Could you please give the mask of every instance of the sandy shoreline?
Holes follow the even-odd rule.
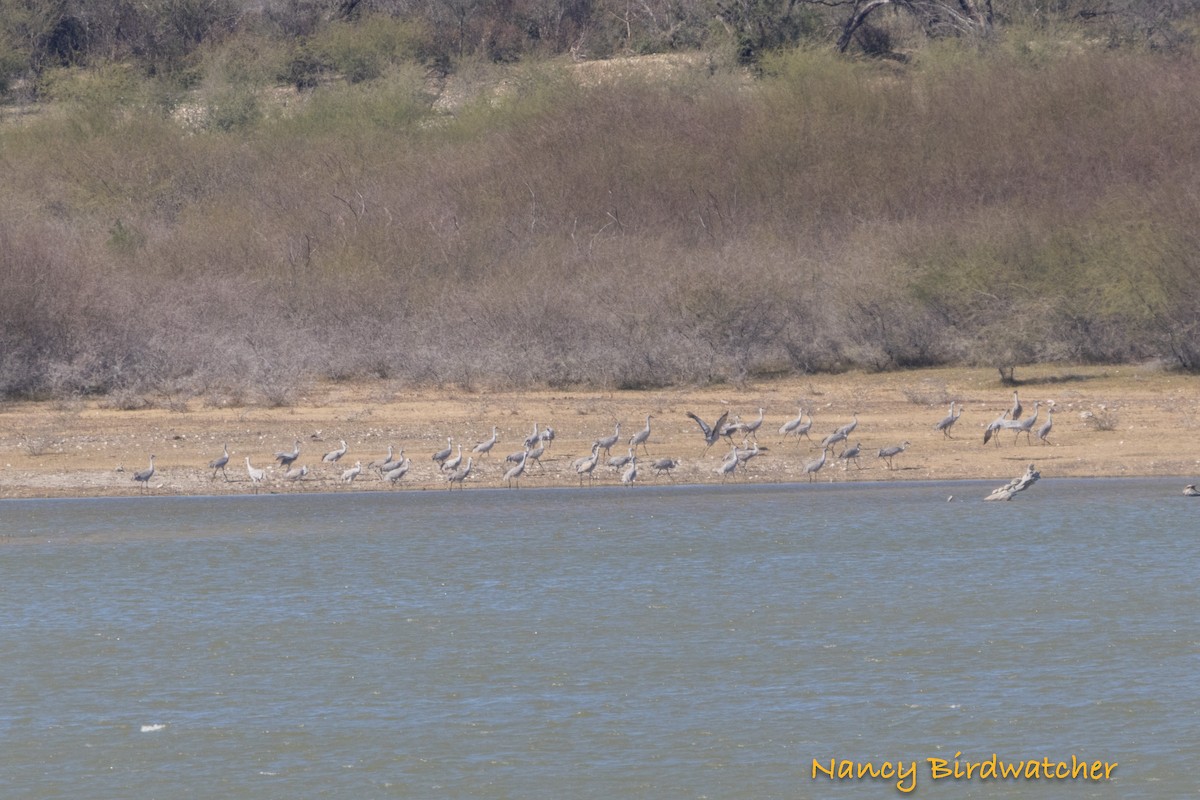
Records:
[[[652,413],[648,454],[640,452],[637,484],[720,483],[717,469],[730,447],[724,439],[707,450],[698,426],[685,415],[691,410],[710,423],[721,413],[752,423],[764,408],[764,421],[756,436],[763,451],[725,480],[742,483],[808,482],[804,465],[820,456],[819,440],[857,415],[859,424],[848,441],[862,443],[859,465],[835,461],[846,443],[836,444],[816,481],[1012,479],[1033,461],[1045,477],[1178,476],[1181,488],[1200,473],[1200,378],[1149,367],[1044,366],[1018,369],[1018,391],[1028,417],[1040,401],[1038,427],[1052,404],[1055,422],[1047,445],[1002,431],[998,446],[982,444],[983,428],[1011,404],[1013,388],[1002,386],[994,369],[943,369],[874,374],[817,375],[728,386],[637,391],[585,391],[471,392],[452,389],[414,391],[386,383],[322,385],[300,395],[289,407],[214,407],[195,399],[184,406],[127,411],[106,408],[103,401],[0,403],[0,498],[251,494],[244,458],[269,473],[261,492],[447,490],[448,482],[431,457],[450,440],[464,448],[464,465],[472,447],[498,429],[498,442],[489,456],[477,458],[465,488],[504,486],[505,456],[518,451],[535,424],[557,431],[540,468],[532,464],[518,483],[521,488],[580,485],[571,462],[588,454],[593,440],[613,434],[619,421],[622,442],[611,453],[621,455]],[[366,465],[384,458],[389,443],[413,461],[410,472],[393,486]],[[297,439],[310,474],[298,483],[285,480],[272,454],[290,449]],[[779,426],[796,416],[799,405],[813,418],[812,439],[780,441]],[[964,409],[949,439],[933,428],[954,400]],[[906,441],[912,443],[889,470],[877,450]],[[226,443],[232,455],[226,477],[207,468]],[[603,465],[595,469],[594,485],[619,485],[620,473]],[[145,488],[132,479],[154,453],[157,472]],[[650,463],[666,456],[680,461],[672,475],[656,476]],[[321,463],[322,454],[338,448],[343,438],[349,452],[336,464]],[[339,477],[360,460],[363,474],[347,485]]]

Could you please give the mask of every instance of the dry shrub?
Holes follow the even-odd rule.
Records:
[[[1200,163],[1200,74],[1188,60],[1105,52],[1038,60],[1000,48],[986,53],[934,48],[926,62],[900,70],[799,51],[770,64],[759,81],[701,70],[646,80],[581,82],[567,70],[522,68],[510,86],[436,124],[411,69],[319,96],[295,111],[224,133],[187,132],[151,113],[43,121],[0,133],[12,174],[0,213],[0,394],[201,397],[211,404],[292,404],[309,380],[374,377],[396,382],[480,388],[504,385],[573,385],[644,388],[856,367],[879,369],[961,362],[1002,366],[1048,359],[1105,361],[1160,356],[1200,369],[1194,176]]]

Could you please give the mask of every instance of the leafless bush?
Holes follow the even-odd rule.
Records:
[[[1082,419],[1085,425],[1094,431],[1109,432],[1114,431],[1118,428],[1119,422],[1118,416],[1114,410],[1101,407],[1094,411],[1086,411],[1082,413]]]
[[[901,75],[805,50],[780,57],[749,92],[742,77],[705,71],[621,82],[582,81],[565,69],[521,66],[509,90],[424,127],[412,82],[385,89],[362,83],[339,101],[324,85],[296,112],[251,123],[254,132],[186,133],[161,118],[134,113],[0,130],[8,168],[0,221],[0,394],[71,397],[109,393],[115,404],[153,397],[180,409],[194,396],[219,406],[294,403],[309,380],[370,378],[464,389],[538,385],[632,388],[751,379],[755,375],[967,363],[1004,367],[1047,360],[1109,361],[1166,356],[1188,370],[1200,368],[1195,220],[1200,202],[1188,178],[1200,160],[1200,76],[1194,63],[1146,54],[1092,53],[1036,61],[998,46],[993,53],[934,51]],[[908,399],[938,405],[948,400],[932,388]],[[399,96],[407,97],[404,115],[389,110]]]

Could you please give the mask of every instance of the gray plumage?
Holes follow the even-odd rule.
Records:
[[[803,431],[800,430],[804,423],[804,411],[802,407],[799,407],[797,417],[787,421],[779,428],[779,433],[785,441],[788,435],[795,434],[798,438],[802,435],[807,436],[812,423],[810,421]]]
[[[432,456],[432,460],[440,465],[444,463],[449,458],[453,451],[452,437],[448,437],[447,440],[448,443],[445,449],[435,452]]]
[[[544,455],[546,449],[544,445],[540,445],[528,451],[527,457],[527,462],[535,463],[539,469],[544,469],[544,468],[540,460],[541,456]]]
[[[407,474],[411,467],[411,459],[404,459],[392,468],[381,474],[381,480],[384,480],[394,485]]]
[[[861,469],[861,464],[859,460],[861,453],[861,441],[851,446],[846,447],[837,458],[844,462],[843,468],[845,468],[851,460],[855,463],[857,468]]]
[[[759,414],[758,418],[748,423],[745,423],[743,427],[745,434],[757,441],[756,432],[762,425],[764,421],[764,409],[760,407],[758,410]]]
[[[481,456],[489,453],[498,441],[496,426],[493,426],[491,438],[479,443],[473,447],[472,452]]]
[[[539,423],[535,422],[534,424],[532,433],[525,439],[523,444],[526,449],[532,448],[533,445],[540,441]]]
[[[1032,428],[1036,423],[1038,417],[1040,401],[1035,401],[1033,416],[1015,422],[1011,421],[1004,426],[1008,429],[1014,430],[1014,446],[1021,433],[1025,434],[1027,438],[1027,444],[1031,444],[1031,440],[1030,436]]]
[[[808,475],[811,483],[814,479],[816,473],[822,469],[826,462],[829,445],[823,445],[821,455],[816,459],[808,462],[804,468],[804,473]]]
[[[344,471],[341,476],[341,481],[344,483],[350,483],[354,481],[361,472],[362,466],[360,461],[356,461],[355,466]]]
[[[632,445],[628,450],[627,454],[623,456],[618,456],[609,458],[606,463],[611,469],[618,470],[624,467],[631,462],[634,456]]]
[[[717,474],[721,476],[722,484],[731,475],[735,472],[740,463],[736,457],[726,457],[721,464],[713,471]]]
[[[132,479],[136,482],[142,484],[143,491],[155,473],[155,455],[151,454],[149,458],[149,465],[147,469],[135,473]]]
[[[393,468],[398,464],[398,460],[394,460],[394,449],[393,445],[389,444],[387,450],[387,455],[382,461],[378,460],[374,460],[369,463],[368,467],[374,468],[382,472],[386,471],[384,467]],[[403,451],[400,452],[402,456]]]
[[[647,452],[646,442],[647,442],[651,433],[650,421],[653,415],[647,413],[645,427],[631,437],[630,442],[631,447],[635,450],[640,446]]]
[[[878,457],[885,460],[888,469],[893,469],[893,458],[906,450],[910,446],[910,442],[906,441],[899,445],[882,448],[878,451]]]
[[[209,463],[209,468],[213,469],[213,473],[210,479],[214,479],[218,470],[225,476],[226,481],[230,480],[226,472],[226,467],[230,459],[230,454],[226,445],[223,445],[223,454]]]
[[[847,434],[843,432],[839,429],[824,438],[821,443],[822,447],[831,447],[839,442],[847,440]]]
[[[1047,421],[1040,426],[1036,433],[1038,439],[1047,445],[1052,444],[1047,440],[1053,426],[1053,410],[1052,408],[1047,411]]]
[[[636,480],[638,473],[638,466],[636,456],[634,456],[621,476],[621,482],[625,485],[632,485]]]
[[[858,421],[857,412],[853,412],[853,421],[838,428],[835,432],[847,437],[855,430],[858,425]]]
[[[594,477],[593,472],[599,461],[599,445],[594,443],[590,455],[576,460],[573,465],[580,478],[580,484],[582,487],[583,478],[586,474],[590,484]]]
[[[950,433],[950,430],[961,415],[961,409],[956,415],[955,410],[956,403],[952,400],[948,415],[934,425],[934,429],[942,432],[945,438],[953,438]]]
[[[1010,420],[1015,422],[1020,418],[1023,411],[1023,407],[1018,398],[1018,391],[1014,389],[1013,396],[1013,404],[1009,413]]]
[[[656,478],[664,472],[670,476],[672,470],[678,467],[679,462],[673,458],[660,458],[655,460],[652,466],[656,474]]]
[[[276,452],[274,457],[281,467],[286,467],[290,468],[293,463],[297,460],[300,454],[300,442],[297,438],[294,443],[293,451],[289,452],[283,451]]]
[[[983,440],[985,446],[991,438],[992,439],[998,431],[1006,426],[1008,422],[1007,417],[1010,410],[1005,410],[1000,417],[990,423],[985,429]],[[1000,444],[997,438],[996,445]]]
[[[265,480],[265,472],[263,469],[251,467],[250,458],[246,455],[245,462],[248,476],[252,483],[255,495],[257,494],[260,484]]]
[[[344,439],[340,441],[340,448],[326,453],[322,458],[323,463],[335,463],[344,456],[348,449],[346,441]]]
[[[704,436],[706,444],[706,450],[718,441],[722,434],[722,430],[728,417],[728,411],[722,413],[711,427],[695,414],[689,411],[685,413],[698,424]]]
[[[466,466],[461,469],[457,469],[451,474],[447,478],[450,490],[453,490],[455,484],[458,484],[460,489],[463,488],[466,478],[470,475],[473,464],[473,457],[468,457]]]
[[[462,445],[457,445],[457,454],[453,459],[448,459],[441,464],[441,471],[452,472],[458,469],[462,462]]]
[[[516,466],[509,469],[504,475],[504,479],[507,483],[509,488],[513,488],[513,482],[518,481],[517,489],[519,486],[519,478],[524,472],[527,459],[527,450],[526,455]]]
[[[610,448],[620,440],[620,424],[618,421],[615,426],[615,434],[598,439],[593,443],[598,445],[600,449],[604,450],[606,456],[611,455]]]
[[[767,452],[769,448],[763,448],[755,441],[752,448],[734,448],[732,452],[735,458],[743,464],[749,463],[747,462],[762,453]]]
[[[284,475],[284,478],[289,481],[297,481],[303,479],[309,472],[307,465],[304,465],[300,467],[288,470]]]

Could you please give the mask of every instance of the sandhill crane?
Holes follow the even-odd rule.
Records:
[[[741,434],[744,441],[747,437],[756,439],[756,432],[763,423],[763,416],[764,410],[759,407],[759,419],[748,422],[742,422],[739,417],[734,423],[725,426],[722,431],[722,435],[732,437],[733,434]]]
[[[526,464],[528,451],[525,451],[526,454],[517,465],[509,469],[502,478],[507,482],[509,488],[513,488],[513,482],[518,481],[517,489],[519,486],[519,478],[524,473]]]
[[[622,484],[629,486],[635,482],[638,472],[638,466],[636,456],[633,456],[630,461],[629,464],[621,476],[621,480]]]
[[[988,425],[985,429],[983,440],[985,446],[991,438],[993,438],[998,431],[1006,426],[1008,422],[1007,417],[1010,410],[1005,410],[1002,415]],[[1000,444],[997,438],[996,445]]]
[[[381,475],[392,471],[409,460],[405,458],[403,447],[399,450],[398,454],[393,455],[393,447],[389,445],[387,458],[376,467]]]
[[[607,460],[607,466],[615,470],[619,470],[628,465],[634,456],[633,448],[632,446],[628,448],[627,455],[612,457]]]
[[[655,470],[656,478],[664,472],[670,476],[672,470],[678,467],[678,461],[673,458],[666,457],[655,460],[652,467]]]
[[[575,461],[573,465],[580,478],[580,485],[582,485],[584,475],[588,476],[589,484],[594,479],[593,472],[599,460],[599,444],[593,443],[590,456],[583,457]]]
[[[799,437],[797,430],[803,423],[804,419],[804,412],[802,406],[798,408],[798,416],[785,422],[779,429],[779,434],[785,441],[787,436],[794,433]]]
[[[648,449],[646,445],[651,432],[650,421],[653,414],[647,414],[645,426],[642,430],[633,435],[630,440],[631,446],[635,451],[639,445],[648,453]]]
[[[226,472],[226,467],[229,461],[230,455],[226,443],[223,447],[223,454],[209,463],[209,468],[213,469],[213,473],[210,479],[214,479],[218,470],[225,476],[225,481],[229,480],[228,476]]]
[[[540,441],[539,423],[535,422],[533,426],[533,432],[525,439],[523,444],[526,449],[532,448],[533,445]]]
[[[853,421],[838,428],[835,433],[841,434],[845,437],[847,437],[856,429],[858,422],[857,412],[853,412]]]
[[[745,465],[751,459],[760,454],[768,451],[768,448],[763,448],[758,445],[756,440],[751,448],[734,448],[731,452],[732,456]]]
[[[689,411],[686,415],[694,420],[699,426],[704,436],[706,443],[706,451],[720,438],[722,429],[728,416],[728,411],[722,413],[711,427],[695,414]]]
[[[140,483],[143,491],[144,491],[150,480],[154,475],[156,470],[154,465],[155,459],[155,455],[151,454],[149,458],[149,465],[147,469],[137,472],[133,477],[133,481]]]
[[[808,475],[810,483],[814,480],[816,473],[822,469],[826,462],[829,445],[823,445],[821,455],[816,459],[809,461],[804,467],[804,473]]]
[[[787,433],[794,433],[798,441],[801,436],[807,438],[811,443],[812,439],[810,432],[814,424],[814,421],[810,413],[808,421],[803,421],[803,412],[801,409],[801,416],[794,420],[797,424],[784,434],[785,440]]]
[[[473,457],[468,457],[466,466],[461,469],[457,469],[451,474],[447,476],[450,490],[453,490],[455,483],[459,485],[460,491],[463,487],[465,481],[471,472],[473,464]]]
[[[1014,422],[1018,420],[1022,414],[1023,408],[1018,397],[1018,391],[1014,389],[1013,396],[1013,404],[1009,412],[1010,420]]]
[[[861,442],[858,442],[852,446],[847,446],[837,458],[843,462],[843,469],[847,469],[849,461],[853,460],[857,467],[861,469],[859,458],[861,454]]]
[[[1016,422],[1009,422],[1005,427],[1015,431],[1014,440],[1014,446],[1021,433],[1025,433],[1027,438],[1027,444],[1031,444],[1031,431],[1038,417],[1040,401],[1035,401],[1034,410],[1032,416]]]
[[[442,450],[435,452],[432,456],[432,460],[440,465],[444,463],[450,456],[453,451],[452,437],[447,437],[447,447]]]
[[[505,462],[514,464],[518,463],[528,456],[529,450],[530,449],[526,448],[520,451],[517,451],[506,456]]]
[[[356,461],[355,466],[344,471],[341,476],[341,482],[346,483],[350,483],[354,481],[361,472],[362,466],[360,461]]]
[[[454,458],[444,461],[441,465],[441,470],[447,472],[452,472],[458,469],[462,462],[462,445],[457,445],[457,454]]]
[[[407,474],[411,467],[411,460],[406,458],[390,469],[381,473],[381,480],[385,480],[394,485]]]
[[[472,453],[483,456],[489,454],[492,449],[498,440],[497,435],[497,427],[493,426],[491,438],[475,445],[472,450]]]
[[[732,421],[718,427],[719,431],[719,436],[728,438],[732,447],[732,438],[734,434],[740,432],[742,424],[740,420],[740,415],[734,417]]]
[[[759,414],[757,420],[742,424],[743,433],[757,441],[756,431],[762,426],[764,420],[764,410],[761,406],[758,410]]]
[[[346,441],[343,438],[340,442],[340,448],[326,453],[322,458],[322,463],[335,463],[344,456],[348,449]]]
[[[604,450],[606,456],[611,455],[610,448],[620,440],[620,422],[617,421],[614,434],[609,436],[598,439],[594,443]]]
[[[839,442],[847,440],[847,434],[843,432],[839,429],[824,438],[821,443],[822,447],[831,447]]]
[[[289,470],[284,474],[284,478],[289,481],[297,481],[303,479],[309,472],[307,465],[304,465],[298,468],[293,468]]]
[[[245,456],[245,462],[248,476],[252,483],[254,492],[256,495],[260,484],[265,480],[265,470],[252,467],[249,456]]]
[[[717,474],[721,476],[721,482],[724,483],[727,478],[735,472],[740,462],[736,456],[726,457],[718,467],[713,471]]]
[[[546,449],[544,445],[540,445],[528,451],[527,461],[530,462],[536,463],[540,470],[544,470],[544,468],[540,461],[541,456],[544,455]]]
[[[1053,408],[1049,408],[1047,414],[1047,420],[1039,428],[1036,433],[1037,437],[1045,444],[1049,445],[1048,437],[1053,427]]]
[[[397,462],[394,458],[394,446],[389,443],[386,457],[381,460],[376,459],[368,463],[368,467],[378,469],[382,474],[384,466],[391,464],[393,467]]]
[[[893,458],[897,455],[905,451],[910,446],[910,442],[905,441],[900,445],[892,446],[881,448],[878,452],[878,457],[885,460],[888,469],[893,469]]]
[[[555,438],[556,434],[554,427],[547,426],[543,430],[540,436],[541,440],[546,443],[546,447],[550,446]]]
[[[955,411],[956,401],[951,401],[948,415],[935,424],[934,429],[942,432],[945,438],[953,438],[949,432],[961,414],[961,409],[956,415]]]
[[[290,467],[298,458],[300,454],[300,442],[297,438],[294,443],[293,451],[289,452],[283,451],[276,452],[274,457],[278,462],[281,467]]]

